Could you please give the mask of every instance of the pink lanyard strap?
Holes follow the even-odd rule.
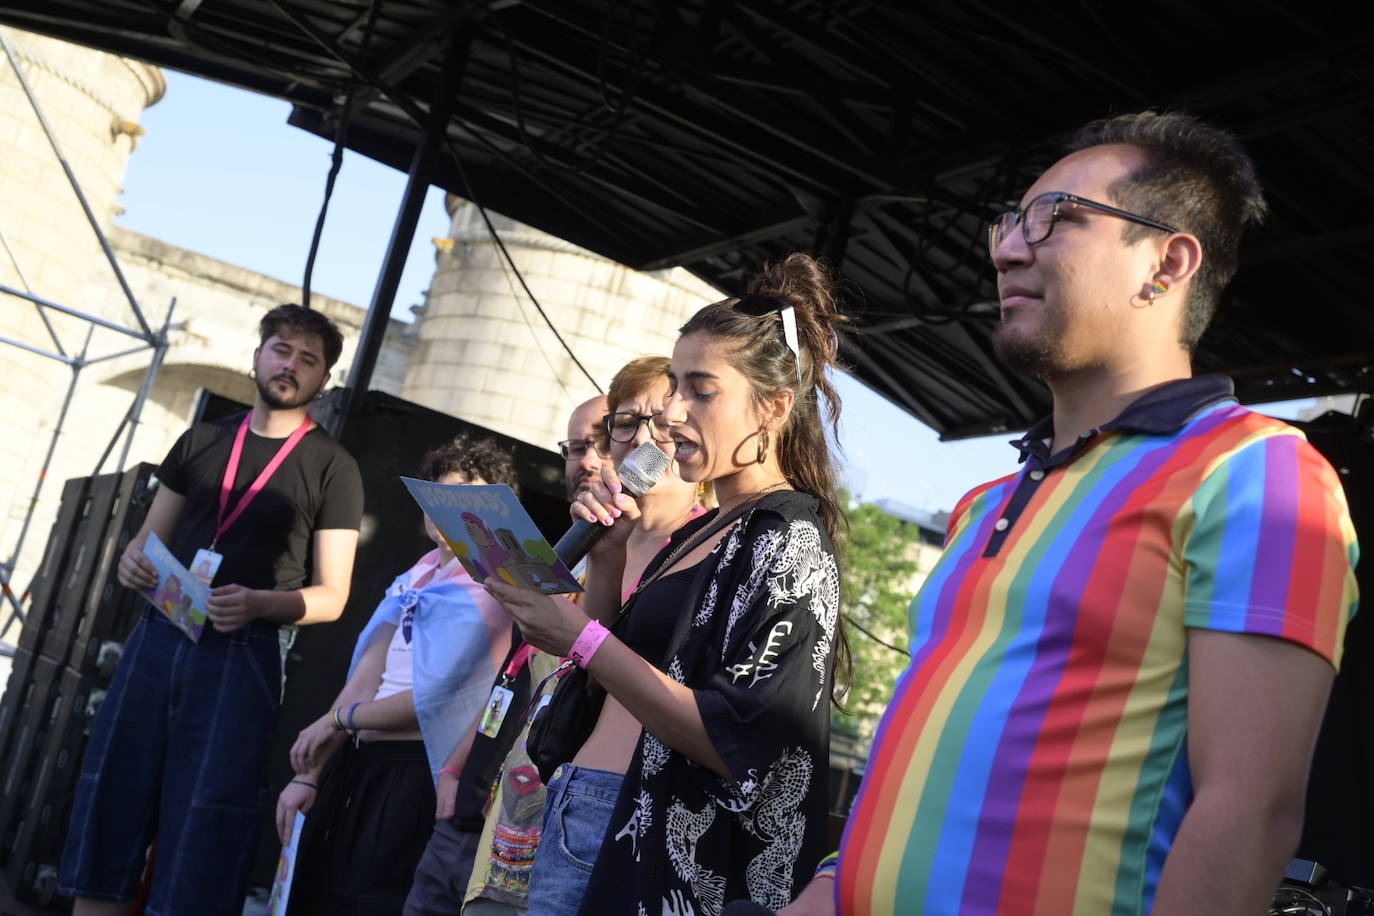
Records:
[[[530,657],[536,650],[534,646],[528,642],[521,645],[517,650],[511,661],[508,665],[504,673],[505,679],[514,679],[527,662]]]
[[[261,491],[293,450],[310,430],[313,423],[307,414],[302,423],[279,448],[227,517],[225,515],[236,478],[245,440],[249,429],[251,412],[244,417],[238,429],[222,482],[219,505],[219,519],[211,549],[217,545],[218,541]]]

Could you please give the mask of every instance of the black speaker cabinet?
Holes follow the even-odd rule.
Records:
[[[61,589],[62,575],[89,507],[88,495],[91,478],[68,479],[64,484],[58,513],[50,533],[44,554],[33,583],[25,620],[18,639],[18,648],[38,652],[42,642],[52,625],[54,601]]]
[[[28,803],[32,800],[41,764],[41,753],[46,737],[55,719],[55,704],[61,664],[38,655],[34,660],[31,679],[22,689],[23,701],[16,713],[16,724],[0,776],[0,856],[8,865],[17,857],[22,858],[23,850],[17,847],[18,830]]]
[[[97,680],[71,668],[65,668],[49,698],[49,719],[41,736],[29,778],[29,792],[19,801],[14,817],[5,868],[9,890],[20,900],[32,900],[47,906],[56,899],[56,876],[70,817],[85,747],[92,721],[105,695],[105,689]]]
[[[51,614],[51,626],[39,650],[43,655],[64,664],[71,650],[72,642],[85,611],[106,546],[106,538],[114,512],[122,475],[108,474],[91,478],[85,509],[78,527],[67,563],[55,593]]]
[[[136,624],[146,603],[141,595],[120,585],[116,578],[118,561],[129,542],[139,532],[156,492],[155,465],[144,463],[127,470],[120,480],[106,532],[86,589],[85,599],[71,634],[67,663],[79,672],[108,682],[120,657],[123,643]]]

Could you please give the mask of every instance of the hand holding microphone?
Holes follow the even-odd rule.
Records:
[[[617,469],[607,463],[602,466],[599,479],[595,477],[569,509],[575,523],[554,547],[555,552],[570,568],[581,560],[598,540],[614,545],[623,544],[640,516],[637,501],[665,474],[672,459],[652,441],[646,441],[628,454]]]

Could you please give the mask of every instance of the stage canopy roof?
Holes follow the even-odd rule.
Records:
[[[1,22],[281,97],[294,103],[292,123],[332,139],[346,98],[348,147],[406,170],[440,86],[458,79],[446,154],[430,176],[432,183],[625,264],[648,270],[682,265],[723,290],[735,291],[760,262],[795,250],[817,250],[841,266],[855,327],[845,342],[845,358],[861,380],[950,439],[1023,428],[1049,408],[1043,385],[998,366],[989,349],[996,293],[983,242],[986,217],[1014,200],[1056,154],[1066,132],[1095,116],[1150,107],[1184,109],[1228,125],[1248,141],[1269,190],[1271,217],[1245,244],[1241,271],[1197,356],[1198,370],[1229,372],[1250,402],[1374,389],[1374,117],[1374,5],[1227,0],[1134,4],[1034,0],[1006,5],[974,0],[881,3],[852,0],[538,0],[534,2],[437,0],[6,0]]]

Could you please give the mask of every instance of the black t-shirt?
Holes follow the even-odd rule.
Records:
[[[315,427],[303,437],[266,485],[222,537],[216,549],[224,558],[212,585],[235,584],[254,589],[296,590],[309,585],[312,565],[312,533],[321,529],[359,529],[363,506],[361,478],[355,460],[321,428]],[[157,471],[161,483],[187,498],[170,551],[189,568],[198,549],[210,547],[218,523],[220,490],[233,442],[242,418],[242,414],[214,422],[199,424],[184,432]],[[249,429],[225,516],[232,512],[241,498],[286,440],[260,437]]]

